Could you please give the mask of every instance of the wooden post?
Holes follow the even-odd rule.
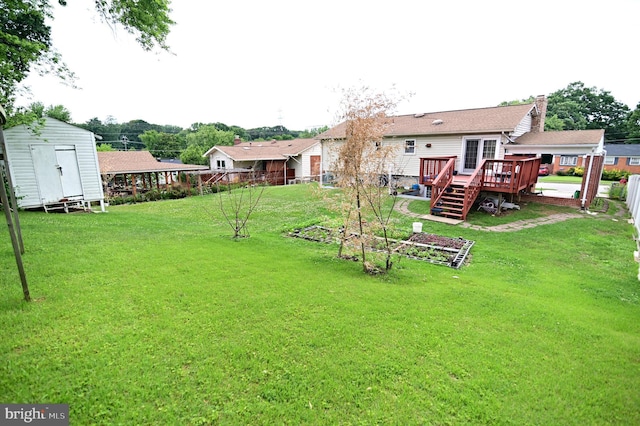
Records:
[[[2,203],[11,240],[23,290],[24,300],[28,302],[31,301],[26,275],[21,256],[21,249],[14,225],[13,218],[11,214],[11,205],[10,205],[5,186],[5,172],[0,169],[0,199]],[[0,142],[2,150],[2,154],[5,161],[5,167],[7,166],[6,159],[6,149],[3,136],[2,127],[6,122],[6,118],[3,107],[0,105]],[[10,191],[13,191],[13,187],[9,185]],[[14,207],[17,213],[17,204]],[[8,167],[6,175],[8,176]],[[11,180],[7,180],[7,184]]]
[[[21,232],[21,228],[19,219],[18,206],[11,177],[8,158],[7,154],[6,145],[2,134],[0,134],[0,150],[2,154],[2,158],[4,161],[4,165],[6,172],[6,177],[9,190],[9,199],[11,208],[13,208],[13,219],[15,223],[16,230],[16,234],[18,241],[20,249],[20,253],[23,254],[25,253],[24,245]]]
[[[202,197],[203,194],[202,177],[202,176],[199,172],[198,175],[198,186],[199,192]]]
[[[135,198],[137,192],[136,183],[136,174],[132,174],[132,194]]]

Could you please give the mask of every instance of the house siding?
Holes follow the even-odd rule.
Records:
[[[232,169],[236,167],[233,160],[225,154],[219,151],[217,151],[210,155],[210,168],[213,170],[218,170],[217,166],[216,168],[217,161],[224,161],[225,165],[224,169]]]
[[[531,131],[532,119],[531,114],[527,114],[520,122],[516,127],[513,132],[511,136],[512,139],[520,136],[527,132]]]
[[[497,140],[497,148],[496,159],[504,158],[504,144],[507,140],[500,134],[493,135],[453,135],[415,136],[388,138],[383,140],[383,146],[395,146],[397,151],[394,161],[394,167],[393,174],[398,175],[418,177],[420,173],[420,159],[434,157],[456,157],[455,170],[462,171],[462,159],[464,155],[464,140],[475,138]],[[332,170],[332,165],[335,161],[337,147],[344,142],[340,141],[323,141],[322,148],[322,168],[326,171]],[[415,149],[413,154],[405,154],[405,140],[415,140]]]
[[[84,201],[95,202],[101,202],[104,198],[94,136],[91,132],[54,119],[47,119],[43,128],[36,134],[25,126],[17,126],[4,131],[10,170],[19,206],[25,208],[41,207],[43,205],[37,178],[38,171],[35,169],[30,146],[38,145],[57,146],[61,145],[74,147],[76,155]]]
[[[394,163],[395,167],[395,174],[411,176],[419,176],[420,170],[420,158],[457,156],[456,170],[460,164],[461,146],[463,138],[459,135],[454,135],[450,136],[423,136],[399,138],[386,143],[396,143],[399,147],[399,152]],[[415,154],[404,154],[405,139],[415,139]],[[427,147],[430,143],[431,147]]]
[[[310,159],[311,156],[318,156],[322,154],[322,150],[320,144],[317,144],[312,147],[306,150],[300,155],[294,159],[290,159],[287,163],[287,165],[290,169],[294,169],[296,178],[305,178],[311,176]]]

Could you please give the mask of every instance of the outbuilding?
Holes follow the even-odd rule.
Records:
[[[90,210],[92,202],[98,203],[104,212],[104,196],[102,187],[94,133],[53,118],[48,117],[34,123],[30,126],[20,125],[5,130],[6,156],[19,207],[24,208],[43,208],[47,211],[54,209],[63,209],[67,212],[70,207],[79,207]]]

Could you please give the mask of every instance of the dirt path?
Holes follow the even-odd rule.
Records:
[[[513,232],[534,227],[556,223],[571,219],[591,217],[599,217],[597,216],[592,216],[586,213],[559,213],[543,217],[531,219],[515,221],[510,223],[493,226],[483,226],[473,225],[467,222],[460,222],[461,227],[475,230],[491,232]],[[411,200],[405,199],[398,201],[395,208],[399,212],[407,216],[413,217],[425,220],[431,220],[433,216],[414,213],[409,211],[408,207]],[[615,214],[615,218],[623,218],[626,214],[626,209],[624,204],[616,203],[617,210]]]

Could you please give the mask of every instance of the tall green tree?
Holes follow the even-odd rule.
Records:
[[[40,121],[39,125],[43,124],[43,119],[46,117],[51,117],[68,123],[71,122],[71,114],[69,110],[62,105],[51,105],[46,108],[42,102],[33,102],[27,108],[23,107],[15,111],[9,119],[6,127],[11,127],[20,124],[25,124],[29,125],[35,121]]]
[[[154,130],[149,130],[138,136],[145,145],[147,149],[156,157],[165,158],[178,158],[182,152],[186,147],[186,133],[176,134],[161,132]]]
[[[51,38],[51,29],[46,19],[53,19],[52,2],[56,0],[0,0],[0,102],[11,116],[17,91],[26,89],[19,85],[32,70],[44,74],[52,74],[71,84],[75,81],[75,76],[62,60],[60,53],[54,48]],[[111,25],[120,26],[133,35],[144,50],[158,48],[168,50],[166,40],[173,22],[170,18],[170,0],[94,0],[94,6],[103,21]],[[66,0],[57,0],[59,5],[66,6]]]
[[[629,115],[627,122],[627,127],[629,142],[632,143],[640,143],[640,101],[636,107],[634,111]]]
[[[71,123],[71,112],[67,108],[62,105],[51,105],[46,108],[43,112],[45,116],[51,117],[67,123]]]
[[[627,137],[627,122],[630,112],[629,107],[615,99],[608,91],[594,87],[586,87],[581,81],[571,83],[566,87],[550,94],[548,100],[547,117],[553,117],[552,122],[556,118],[562,122],[564,130],[597,129],[604,129],[606,139],[621,139]]]
[[[219,130],[215,125],[200,125],[196,131],[186,135],[187,147],[180,156],[181,162],[188,164],[195,164],[208,165],[208,159],[202,155],[213,146],[229,145],[233,145],[235,134],[231,131],[225,131]]]

